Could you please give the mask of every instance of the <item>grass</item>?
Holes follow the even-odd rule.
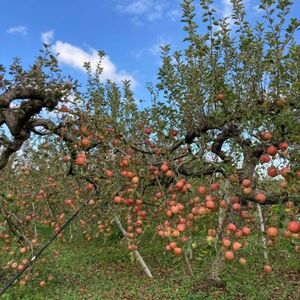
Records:
[[[35,264],[31,272],[33,278],[27,285],[21,286],[17,283],[12,287],[8,291],[1,299],[18,300],[59,299],[74,300],[78,299],[131,300],[155,300],[169,300],[222,299],[226,300],[243,299],[263,300],[272,299],[285,299],[300,300],[300,255],[291,251],[285,252],[279,250],[285,241],[280,242],[271,253],[274,272],[270,274],[263,274],[262,269],[263,264],[261,248],[255,247],[244,250],[243,256],[247,258],[248,262],[247,266],[241,266],[238,262],[226,263],[223,270],[222,278],[226,283],[226,288],[220,289],[214,289],[208,292],[200,291],[196,293],[192,292],[194,286],[205,280],[213,256],[209,256],[209,248],[201,247],[195,249],[195,257],[192,264],[195,275],[192,277],[187,275],[183,261],[179,258],[164,254],[162,242],[155,239],[148,241],[146,248],[141,245],[141,253],[154,275],[154,279],[148,279],[120,239],[117,234],[105,241],[101,238],[89,242],[74,238],[71,242],[55,241]],[[1,280],[1,285],[15,273],[6,271]],[[0,254],[0,258],[2,263],[10,259],[7,254]],[[38,285],[41,280],[46,280],[46,286],[42,288]],[[47,278],[50,274],[54,276],[54,280],[48,282]],[[55,251],[61,252],[58,257],[53,256]]]

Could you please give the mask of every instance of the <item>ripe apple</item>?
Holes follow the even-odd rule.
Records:
[[[64,113],[69,112],[69,108],[65,105],[62,105],[59,109],[60,111]]]
[[[20,253],[23,254],[27,252],[27,249],[25,247],[21,247],[23,248],[20,248]]]
[[[251,186],[251,180],[247,179],[243,179],[242,184],[245,188],[247,188]]]
[[[180,256],[182,253],[182,248],[180,247],[175,247],[173,251],[175,252],[173,253],[177,256]]]
[[[211,190],[214,191],[218,190],[220,187],[219,183],[212,183],[211,186]]]
[[[24,265],[20,264],[19,263],[18,268],[17,266],[18,271],[22,271],[24,269]]]
[[[212,210],[216,209],[216,203],[214,201],[210,200],[209,200],[207,201],[206,202],[206,206],[207,208]]]
[[[275,146],[272,145],[268,147],[266,152],[268,152],[266,153],[272,156],[275,156],[277,154],[277,150]]]
[[[283,167],[280,171],[280,174],[284,177],[286,177],[291,171],[291,169],[287,166]]]
[[[241,243],[237,242],[234,242],[232,246],[233,250],[235,251],[239,251],[240,250],[242,246]]]
[[[206,192],[206,187],[204,186],[199,186],[198,189],[198,193],[203,194],[207,193]]]
[[[73,202],[72,199],[67,198],[67,199],[64,200],[65,205],[70,206],[74,203]]]
[[[269,237],[276,237],[278,234],[278,229],[275,227],[271,227],[267,228],[266,232]]]
[[[172,251],[173,250],[175,249],[177,245],[176,242],[172,241],[169,243],[169,246]]]
[[[287,142],[283,142],[279,144],[279,149],[282,151],[284,151],[288,149],[288,143]]]
[[[272,166],[270,166],[267,170],[268,175],[271,177],[276,177],[278,174],[276,167]]]
[[[239,211],[240,209],[241,211],[241,205],[238,203],[233,203],[232,206],[233,210]]]
[[[265,154],[261,155],[261,156],[259,160],[261,164],[267,163],[271,161],[271,159],[269,155],[268,154]]]
[[[227,225],[227,230],[231,232],[235,232],[237,229],[236,225],[232,223],[231,223]]]
[[[243,233],[241,229],[238,229],[235,233],[235,237],[238,239],[242,237],[243,237]]]
[[[185,180],[184,179],[180,179],[176,182],[176,186],[175,184],[177,190],[179,190],[183,189],[183,188],[185,185]]]
[[[144,133],[148,135],[150,135],[152,132],[152,128],[147,127],[145,128],[144,129]]]
[[[226,209],[228,205],[226,201],[227,200],[222,199],[220,202],[220,207],[224,209]]]
[[[109,169],[105,170],[105,175],[108,177],[113,177],[114,174],[112,170],[107,170]]]
[[[262,139],[265,141],[270,141],[268,140],[272,139],[272,133],[268,131],[264,131],[266,132],[261,132],[261,134],[260,134]]]
[[[175,205],[170,208],[172,213],[173,214],[177,214],[179,211],[179,209],[177,205]]]
[[[222,239],[222,244],[225,248],[229,248],[231,244],[231,241],[229,239],[225,238]]]
[[[251,229],[248,227],[243,227],[242,230],[243,234],[246,236],[250,235],[251,233]]]
[[[94,189],[94,185],[90,183],[88,183],[87,186],[87,190],[93,190]]]
[[[230,261],[234,260],[235,256],[233,251],[226,251],[224,255],[225,255],[225,259],[229,261]]]
[[[171,137],[175,138],[178,134],[178,131],[173,129],[173,130],[170,131],[170,133]]]
[[[267,273],[271,273],[272,271],[272,267],[269,265],[265,265],[264,268],[264,272]]]
[[[41,287],[45,287],[46,283],[44,280],[43,280],[39,282],[39,286]]]
[[[120,196],[115,196],[114,199],[114,203],[118,204],[122,202],[122,197]]]
[[[256,201],[260,203],[264,203],[265,202],[267,198],[265,194],[261,192],[257,193],[255,197]]]
[[[184,232],[186,229],[186,225],[184,224],[178,224],[177,226],[177,230],[180,232]]]
[[[82,152],[78,154],[75,160],[75,164],[79,166],[83,166],[86,165],[86,156],[84,152]]]
[[[223,101],[225,97],[224,93],[220,93],[215,96],[215,101]]]
[[[287,229],[292,233],[299,233],[300,231],[300,223],[299,223],[296,221],[290,221],[287,226]]]

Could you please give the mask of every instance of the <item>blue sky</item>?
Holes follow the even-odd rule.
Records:
[[[125,78],[132,79],[135,85],[134,90],[137,98],[150,99],[145,87],[147,82],[155,82],[156,75],[160,60],[159,45],[169,43],[173,45],[173,49],[182,49],[182,30],[180,5],[180,0],[53,0],[49,1],[33,0],[0,0],[0,63],[8,66],[14,57],[18,56],[22,58],[23,64],[26,66],[32,63],[42,45],[42,40],[51,42],[53,49],[61,53],[60,59],[62,68],[66,74],[70,74],[81,81],[84,81],[86,77],[82,69],[83,62],[87,60],[96,61],[96,50],[104,50],[108,56],[104,62],[104,78],[110,78],[118,82]],[[252,21],[261,15],[257,7],[260,0],[247,0],[245,5]],[[231,12],[230,0],[215,0],[219,16],[227,16]],[[296,0],[292,10],[292,15],[300,17],[300,1]]]

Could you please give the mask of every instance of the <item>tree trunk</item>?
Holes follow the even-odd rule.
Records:
[[[221,280],[220,276],[223,266],[224,262],[224,258],[222,249],[220,246],[217,251],[216,255],[211,265],[210,270],[207,277],[205,281],[201,283],[194,286],[193,289],[194,292],[201,290],[208,291],[213,287],[220,288],[224,288],[225,286],[224,282]],[[217,242],[222,239],[223,235],[224,226],[228,217],[229,213],[228,207],[227,209],[220,209],[218,219],[218,227]],[[225,189],[225,199],[229,205],[229,190],[230,184],[227,179],[224,185]]]
[[[258,212],[259,222],[261,234],[261,238],[264,254],[265,263],[269,263],[269,260],[267,248],[267,244],[265,234],[265,225],[262,211],[261,206],[258,202],[257,204],[257,208]]]

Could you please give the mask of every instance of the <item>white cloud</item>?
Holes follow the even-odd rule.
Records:
[[[96,49],[92,48],[87,51],[77,46],[58,40],[51,45],[51,51],[59,54],[58,57],[58,61],[61,63],[71,67],[85,72],[84,63],[89,62],[93,71],[95,71],[97,64],[99,61],[98,51]],[[101,65],[103,69],[101,76],[103,80],[109,79],[116,82],[116,83],[120,83],[124,80],[130,80],[134,87],[137,83],[134,77],[123,70],[118,70],[114,63],[110,60],[109,56],[105,56],[102,60]],[[54,39],[54,30],[49,31],[41,33],[41,39],[43,43],[50,44]]]
[[[117,5],[117,9],[121,12],[132,16],[132,22],[136,25],[142,25],[144,20],[153,21],[166,17],[173,21],[177,20],[180,13],[179,6],[179,1],[169,0],[127,0],[124,5],[125,0],[122,0],[122,3]]]
[[[144,55],[145,51],[145,49],[140,49],[138,50],[133,50],[131,51],[131,55],[136,59],[138,60]]]
[[[161,52],[161,46],[166,46],[164,45],[170,44],[170,42],[163,38],[159,38],[157,42],[152,45],[149,49],[150,53],[155,56],[159,56]]]
[[[60,63],[61,63],[82,71],[86,71],[83,66],[85,62],[90,62],[92,70],[95,71],[97,64],[99,61],[99,57],[96,49],[91,48],[88,52],[81,48],[65,42],[60,41],[56,41],[52,47],[52,50],[57,53],[59,53],[58,59]],[[129,74],[123,70],[119,71],[115,65],[110,59],[109,56],[105,56],[102,61],[101,65],[103,69],[101,76],[103,80],[110,79],[115,82],[120,83],[124,80],[131,80],[132,85],[135,86],[137,83],[133,76]]]
[[[159,66],[161,66],[162,62],[161,57],[161,46],[166,46],[164,45],[170,44],[170,41],[162,37],[158,37],[155,43],[154,43],[147,48],[144,48],[136,50],[132,50],[131,54],[136,60],[145,59],[149,59],[149,55],[151,55],[154,57],[155,61],[155,63]]]
[[[230,25],[233,25],[234,24],[234,20],[232,19],[233,5],[231,2],[231,0],[222,0],[221,2],[223,7],[221,8],[221,12],[222,16],[228,18],[228,20],[227,20]],[[250,6],[251,3],[249,3],[254,1],[252,0],[243,0],[243,5],[245,6],[245,10],[246,12],[251,9]],[[255,8],[256,10],[256,5]]]
[[[48,45],[50,45],[52,41],[54,38],[54,31],[52,30],[49,31],[41,33],[41,38],[42,42]]]
[[[167,13],[167,15],[170,19],[172,21],[176,21],[180,20],[180,19],[182,15],[182,13],[180,9],[173,9]]]
[[[154,21],[154,20],[162,18],[165,7],[165,6],[159,3],[160,4],[155,4],[152,8],[148,13],[148,15],[147,17],[149,21]]]
[[[222,0],[222,4],[223,6],[222,11],[222,15],[225,19],[225,17],[229,19],[228,20],[229,24],[232,24],[233,22],[232,17],[231,19],[232,11],[232,4],[230,0]]]
[[[24,35],[25,35],[29,32],[27,32],[27,28],[26,26],[18,25],[19,26],[11,27],[7,30],[7,33],[11,34],[14,33],[18,33]]]
[[[131,53],[134,58],[138,60],[142,58],[144,55],[148,55],[150,54],[156,57],[156,58],[160,58],[161,50],[161,46],[166,46],[164,45],[170,44],[170,41],[162,37],[158,37],[156,42],[151,45],[147,48],[144,48],[136,50],[132,50]],[[160,60],[161,59],[157,60],[157,63],[160,64]]]
[[[137,1],[132,1],[132,2],[126,5],[118,5],[118,8],[123,10],[123,12],[136,15],[142,14],[148,11],[149,10],[149,6],[151,3],[151,1],[149,0],[135,0]]]

